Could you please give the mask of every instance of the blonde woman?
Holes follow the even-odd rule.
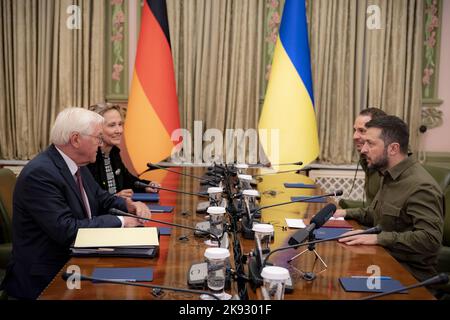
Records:
[[[121,159],[119,147],[123,132],[123,120],[120,106],[107,103],[92,105],[89,109],[103,116],[105,120],[103,126],[103,142],[98,149],[96,162],[88,165],[88,167],[95,179],[103,189],[108,191],[110,194],[114,194],[126,198],[131,198],[133,194],[134,186],[135,181],[141,181],[157,187],[161,185],[156,183],[138,179],[127,170]],[[148,187],[145,192],[157,192],[157,189]]]

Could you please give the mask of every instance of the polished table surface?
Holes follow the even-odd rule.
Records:
[[[61,278],[61,274],[70,266],[78,266],[82,274],[90,276],[95,267],[152,267],[154,272],[152,284],[183,288],[187,288],[187,277],[189,266],[204,261],[204,252],[207,247],[204,243],[204,238],[195,237],[192,231],[174,227],[170,236],[160,236],[160,253],[155,259],[101,257],[91,258],[72,257],[60,272],[38,298],[44,300],[95,300],[126,299],[134,300],[149,299],[200,299],[197,294],[173,292],[165,290],[159,296],[147,288],[104,283],[93,283],[82,280],[80,289],[68,289],[66,282]],[[285,299],[314,299],[327,300],[342,299],[353,300],[369,295],[365,293],[346,292],[339,283],[339,277],[360,276],[372,276],[368,268],[378,267],[382,276],[390,276],[406,286],[417,282],[409,272],[380,246],[347,246],[334,241],[316,244],[316,250],[328,266],[324,272],[318,273],[314,281],[305,281],[297,270],[309,270],[313,260],[313,254],[310,250],[290,264],[286,261],[304,250],[302,246],[299,250],[291,249],[274,253],[269,259],[272,264],[289,268],[294,284],[294,292],[285,294]],[[286,245],[289,238],[297,229],[286,228],[285,218],[304,218],[306,222],[326,204],[320,203],[296,203],[288,205],[262,210],[262,222],[274,224],[275,232],[274,242],[270,245],[272,250]],[[319,189],[288,189],[283,186],[283,182],[314,183],[308,177],[292,173],[274,175],[266,175],[258,185],[258,189],[261,194],[260,206],[290,201],[290,196],[297,196],[321,194]],[[197,222],[204,221],[204,215],[196,213],[197,202],[205,200],[197,197],[161,191],[160,205],[176,206],[172,213],[153,214],[151,218],[193,226]],[[164,177],[159,179],[166,188],[197,192],[200,188],[199,180],[166,172]],[[383,299],[434,299],[427,289],[421,288],[411,290],[406,294],[393,294]],[[240,241],[243,254],[247,254],[254,249],[254,241],[241,238]],[[255,293],[248,284],[248,299],[262,299],[259,288]],[[200,175],[206,170],[201,168],[177,169],[186,173]],[[233,280],[231,290],[227,292],[236,296],[238,286]],[[230,248],[232,257],[234,251]]]

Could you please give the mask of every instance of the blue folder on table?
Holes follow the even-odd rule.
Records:
[[[317,240],[326,239],[332,238],[340,236],[345,233],[352,230],[353,229],[345,228],[322,228],[324,227],[314,230],[314,234]]]
[[[132,282],[145,281],[153,281],[153,269],[148,267],[140,268],[116,268],[112,267],[110,268],[95,268],[92,274],[92,277],[95,278],[107,280],[124,281]]]
[[[380,284],[379,288],[371,288],[371,286],[375,284],[373,280],[368,277],[364,276],[365,277],[348,277],[338,278],[341,284],[345,291],[350,292],[366,292],[377,293],[386,292],[398,289],[405,288],[398,280],[392,279],[388,277],[380,277]],[[407,293],[407,290],[400,292],[401,293]]]
[[[317,196],[300,196],[296,197],[291,197],[291,201],[297,201],[313,203],[326,203],[327,201],[327,199],[325,197],[321,198],[317,198]]]
[[[154,202],[158,202],[160,199],[160,197],[158,193],[133,193],[132,200],[135,201]]]
[[[284,186],[287,188],[300,188],[315,189],[316,187],[317,186],[313,184],[295,183],[284,183]]]
[[[148,205],[147,205],[152,212],[153,213],[170,213],[173,211],[174,207],[172,206],[163,206],[150,204]]]
[[[170,227],[158,227],[159,235],[170,235],[171,233],[172,228]]]

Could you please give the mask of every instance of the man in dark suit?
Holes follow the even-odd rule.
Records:
[[[120,227],[131,227],[143,225],[143,221],[126,217],[118,217],[107,214],[110,207],[137,214],[142,217],[150,217],[150,212],[145,204],[114,196],[101,189],[85,166],[95,160],[98,147],[102,142],[102,129],[103,117],[93,112],[80,108],[68,108],[59,114],[52,129],[50,146],[26,165],[19,176],[15,188],[13,198],[13,249],[12,258],[2,285],[10,297],[22,299],[35,299],[48,284],[69,259],[69,249],[75,238],[78,228]]]

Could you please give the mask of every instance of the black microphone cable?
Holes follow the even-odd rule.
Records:
[[[238,295],[241,300],[248,300],[248,295],[246,283],[247,282],[242,276],[245,272],[243,262],[241,245],[239,239],[237,235],[238,217],[238,211],[235,205],[232,197],[231,176],[229,169],[227,165],[225,165],[224,176],[225,188],[225,192],[227,195],[229,200],[228,203],[228,210],[231,214],[230,218],[231,228],[233,239],[233,251],[235,266],[237,277]]]
[[[352,185],[347,197],[350,198],[351,193],[352,194],[355,184],[358,171],[359,170],[360,160],[359,160],[357,164],[357,167],[355,171],[354,176],[352,183]],[[364,199],[363,202],[364,204]],[[364,208],[364,205],[363,206]]]

